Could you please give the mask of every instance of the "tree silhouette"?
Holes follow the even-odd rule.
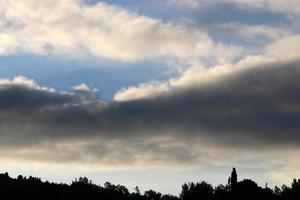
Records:
[[[84,200],[101,200],[99,199],[108,200],[300,200],[300,180],[295,178],[292,182],[291,187],[284,185],[280,188],[276,186],[273,190],[269,188],[267,183],[264,188],[258,186],[253,180],[247,179],[238,182],[236,169],[234,167],[227,185],[220,185],[214,188],[208,183],[203,181],[195,183],[184,183],[179,197],[167,194],[163,195],[160,193],[153,190],[149,190],[143,193],[142,195],[138,187],[134,187],[134,192],[130,192],[125,186],[117,185],[107,182],[102,186],[98,185],[94,183],[86,177],[80,177],[74,180],[70,185],[64,184],[51,183],[47,181],[43,182],[40,178],[29,176],[28,178],[20,175],[15,179],[10,177],[8,173],[0,174],[0,200]]]

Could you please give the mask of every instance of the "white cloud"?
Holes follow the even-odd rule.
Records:
[[[135,99],[140,99],[152,96],[155,94],[155,96],[161,94],[170,90],[170,87],[168,83],[155,82],[151,82],[149,83],[144,83],[136,87],[133,86],[128,88],[124,88],[116,93],[114,96],[114,100],[119,101],[125,101]]]
[[[189,88],[195,86],[200,87],[204,87],[214,83],[218,80],[221,80],[222,78],[226,78],[226,76],[241,72],[246,69],[254,67],[262,67],[266,64],[270,64],[282,61],[286,61],[298,59],[300,58],[300,35],[295,35],[282,38],[265,47],[262,54],[254,55],[248,55],[236,63],[226,63],[207,68],[200,65],[195,64],[189,67],[180,74],[179,76],[166,81],[158,82],[143,83],[138,86],[132,86],[126,89],[124,88],[116,93],[113,100],[120,101],[126,101],[136,99],[149,98],[155,96],[178,89],[182,89]]]
[[[41,90],[49,92],[55,92],[55,89],[49,87],[39,86],[33,79],[29,79],[23,76],[18,76],[12,79],[0,79],[0,88],[4,87],[4,88],[8,86],[20,86],[36,90]]]
[[[178,58],[194,57],[198,58],[205,57],[218,57],[218,59],[227,59],[240,51],[240,49],[231,47],[230,49],[221,44],[215,44],[213,40],[206,34],[188,25],[184,22],[164,22],[160,20],[138,15],[120,7],[101,2],[94,5],[88,5],[83,2],[78,0],[74,1],[68,0],[62,1],[56,0],[34,1],[36,0],[19,1],[0,0],[1,7],[0,10],[0,54],[12,54],[22,51],[37,54],[62,54],[74,57],[80,57],[86,55],[90,55],[95,57],[115,59],[126,61],[130,61],[147,58],[160,57],[174,57]],[[226,52],[234,52],[230,54],[222,55]]]
[[[284,59],[294,59],[299,58],[300,54],[300,35],[295,35],[287,37],[286,37],[279,40],[271,44],[266,47],[266,54],[270,57],[274,57],[281,60]]]
[[[90,88],[84,83],[81,83],[81,84],[73,86],[72,89],[74,92],[78,92],[82,93],[83,91],[83,93],[90,92]]]

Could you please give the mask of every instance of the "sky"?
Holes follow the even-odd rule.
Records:
[[[106,181],[127,186],[131,190],[138,185],[142,191],[153,189],[160,192],[178,195],[184,182],[195,181],[208,181],[214,185],[225,184],[233,167],[237,168],[239,179],[250,178],[264,186],[267,181],[270,186],[288,184],[296,177],[300,178],[300,122],[300,23],[300,2],[295,0],[105,0],[0,0],[0,172],[8,171],[13,177],[19,174],[38,176],[45,180],[70,183],[75,177],[86,176],[102,186]]]

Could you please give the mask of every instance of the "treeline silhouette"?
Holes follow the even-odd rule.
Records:
[[[178,197],[171,195],[162,195],[161,193],[151,190],[141,193],[138,187],[134,188],[134,192],[130,192],[125,186],[112,184],[107,182],[102,186],[93,183],[92,181],[85,177],[80,177],[79,179],[75,179],[71,184],[63,184],[44,182],[39,178],[33,177],[24,177],[20,175],[16,178],[11,178],[8,173],[0,174],[0,199],[3,200],[300,200],[300,180],[294,179],[290,187],[285,185],[280,188],[276,187],[273,189],[268,188],[267,183],[265,187],[258,186],[254,181],[246,178],[238,183],[236,169],[234,167],[232,172],[227,185],[220,185],[214,188],[212,185],[206,182],[186,183],[182,185],[182,190]]]

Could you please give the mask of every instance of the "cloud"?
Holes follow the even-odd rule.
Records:
[[[73,92],[78,93],[86,93],[91,91],[89,87],[84,83],[81,83],[81,84],[73,86],[72,88]]]
[[[295,59],[299,57],[299,53],[298,53],[300,49],[299,45],[300,43],[300,35],[298,34],[299,35],[294,35],[287,37],[285,37],[267,46],[265,52],[266,50],[266,54],[270,57],[274,57],[278,59],[284,58],[285,59]]]
[[[291,0],[285,1],[279,0],[273,1],[275,0],[214,0],[210,1],[206,0],[169,0],[169,3],[173,5],[182,6],[186,6],[184,7],[195,9],[202,6],[205,6],[210,4],[227,3],[235,5],[245,9],[258,9],[269,10],[273,12],[277,12],[291,14],[297,14],[297,16],[300,12],[300,5],[299,1],[295,0]]]
[[[217,74],[210,77],[211,81],[197,82],[193,84],[187,84],[183,87],[172,88],[167,92],[162,88],[160,93],[149,98],[143,98],[118,102],[105,102],[98,99],[86,99],[71,93],[62,93],[45,89],[37,84],[32,80],[22,77],[11,80],[2,80],[0,86],[0,116],[1,120],[0,129],[1,145],[0,152],[2,159],[19,159],[28,161],[67,163],[79,163],[103,166],[173,166],[179,166],[209,164],[214,164],[221,152],[231,155],[243,154],[258,149],[262,152],[269,152],[280,146],[281,150],[292,148],[297,149],[300,141],[298,120],[300,111],[299,96],[295,91],[299,91],[299,60],[260,62],[258,66],[252,64],[234,72]],[[219,161],[229,159],[226,155]],[[145,85],[146,90],[153,87]]]
[[[254,38],[258,36],[263,36],[274,40],[282,38],[288,36],[290,33],[286,30],[284,28],[268,26],[264,25],[260,25],[256,26],[238,26],[237,25],[236,30],[240,29],[240,35],[246,37],[250,38]]]
[[[275,26],[269,25],[248,25],[237,23],[221,23],[220,25],[219,21],[217,24],[212,23],[208,25],[206,25],[205,29],[209,32],[215,31],[221,34],[227,35],[236,35],[242,39],[250,39],[255,41],[256,40],[268,39],[272,41],[275,41],[293,34],[292,31],[288,29],[290,28],[285,27],[281,27],[280,25]]]
[[[148,83],[144,83],[140,85],[138,86],[140,87],[135,87],[133,86],[128,88],[124,88],[121,90],[116,92],[116,93],[114,96],[114,100],[119,101],[124,101],[136,99],[140,99],[150,97],[154,95],[159,95],[169,91],[170,89],[170,87],[168,83],[155,82],[152,82]]]
[[[249,143],[253,142],[271,144],[281,143],[281,144],[294,142],[286,140],[288,135],[292,135],[293,141],[298,141],[296,121],[293,120],[293,116],[297,116],[297,98],[292,91],[297,91],[296,75],[299,62],[282,64],[282,67],[274,66],[266,66],[239,72],[234,75],[225,76],[215,83],[206,84],[202,87],[187,88],[178,93],[171,93],[152,99],[144,99],[151,105],[151,109],[144,111],[151,116],[156,116],[147,121],[148,126],[153,126],[163,130],[167,127],[175,132],[179,130],[194,137],[200,136],[213,138],[225,142],[233,141],[237,144]],[[137,111],[135,106],[132,110]],[[272,100],[277,98],[277,101]]]
[[[102,2],[96,4],[90,5],[78,0],[74,1],[69,0],[63,1],[54,0],[38,1],[31,0],[27,1],[13,1],[1,0],[0,19],[0,54],[7,55],[23,52],[41,55],[65,55],[74,58],[89,56],[127,61],[133,61],[150,58],[164,57],[187,58],[217,57],[224,60],[230,59],[240,52],[240,48],[234,47],[228,47],[220,43],[215,43],[206,33],[199,30],[183,21],[173,22],[167,22],[157,19],[138,15],[118,6],[112,5]]]
[[[9,79],[0,79],[0,87],[4,88],[8,86],[16,86],[23,87],[34,90],[50,92],[55,92],[55,89],[48,87],[42,87],[37,84],[33,79],[29,79],[23,76],[18,76],[11,80]]]
[[[155,97],[163,93],[171,92],[178,89],[185,89],[197,85],[203,87],[207,85],[214,84],[214,82],[219,80],[226,76],[233,75],[241,72],[250,68],[263,66],[273,62],[286,62],[299,59],[299,51],[300,39],[299,35],[288,35],[283,37],[266,46],[261,52],[263,54],[252,55],[248,55],[238,61],[235,64],[229,63],[222,64],[207,68],[197,63],[193,63],[179,74],[178,77],[174,77],[167,81],[143,83],[138,86],[132,86],[128,88],[124,88],[114,94],[114,100],[119,101],[125,101],[132,100]]]
[[[291,60],[297,60],[300,56],[299,52],[300,39],[299,35],[290,35],[274,41],[274,42],[266,46],[262,51],[262,55],[248,55],[234,64],[230,63],[222,64],[207,68],[197,63],[192,63],[191,67],[187,67],[178,77],[174,77],[167,81],[143,83],[138,86],[132,86],[128,88],[124,88],[116,93],[114,96],[114,100],[119,101],[124,101],[140,99],[154,97],[167,92],[171,92],[174,90],[188,88],[197,85],[203,87],[210,84],[214,84],[214,82],[224,77],[239,73],[250,68],[263,66],[271,62],[285,62]]]

